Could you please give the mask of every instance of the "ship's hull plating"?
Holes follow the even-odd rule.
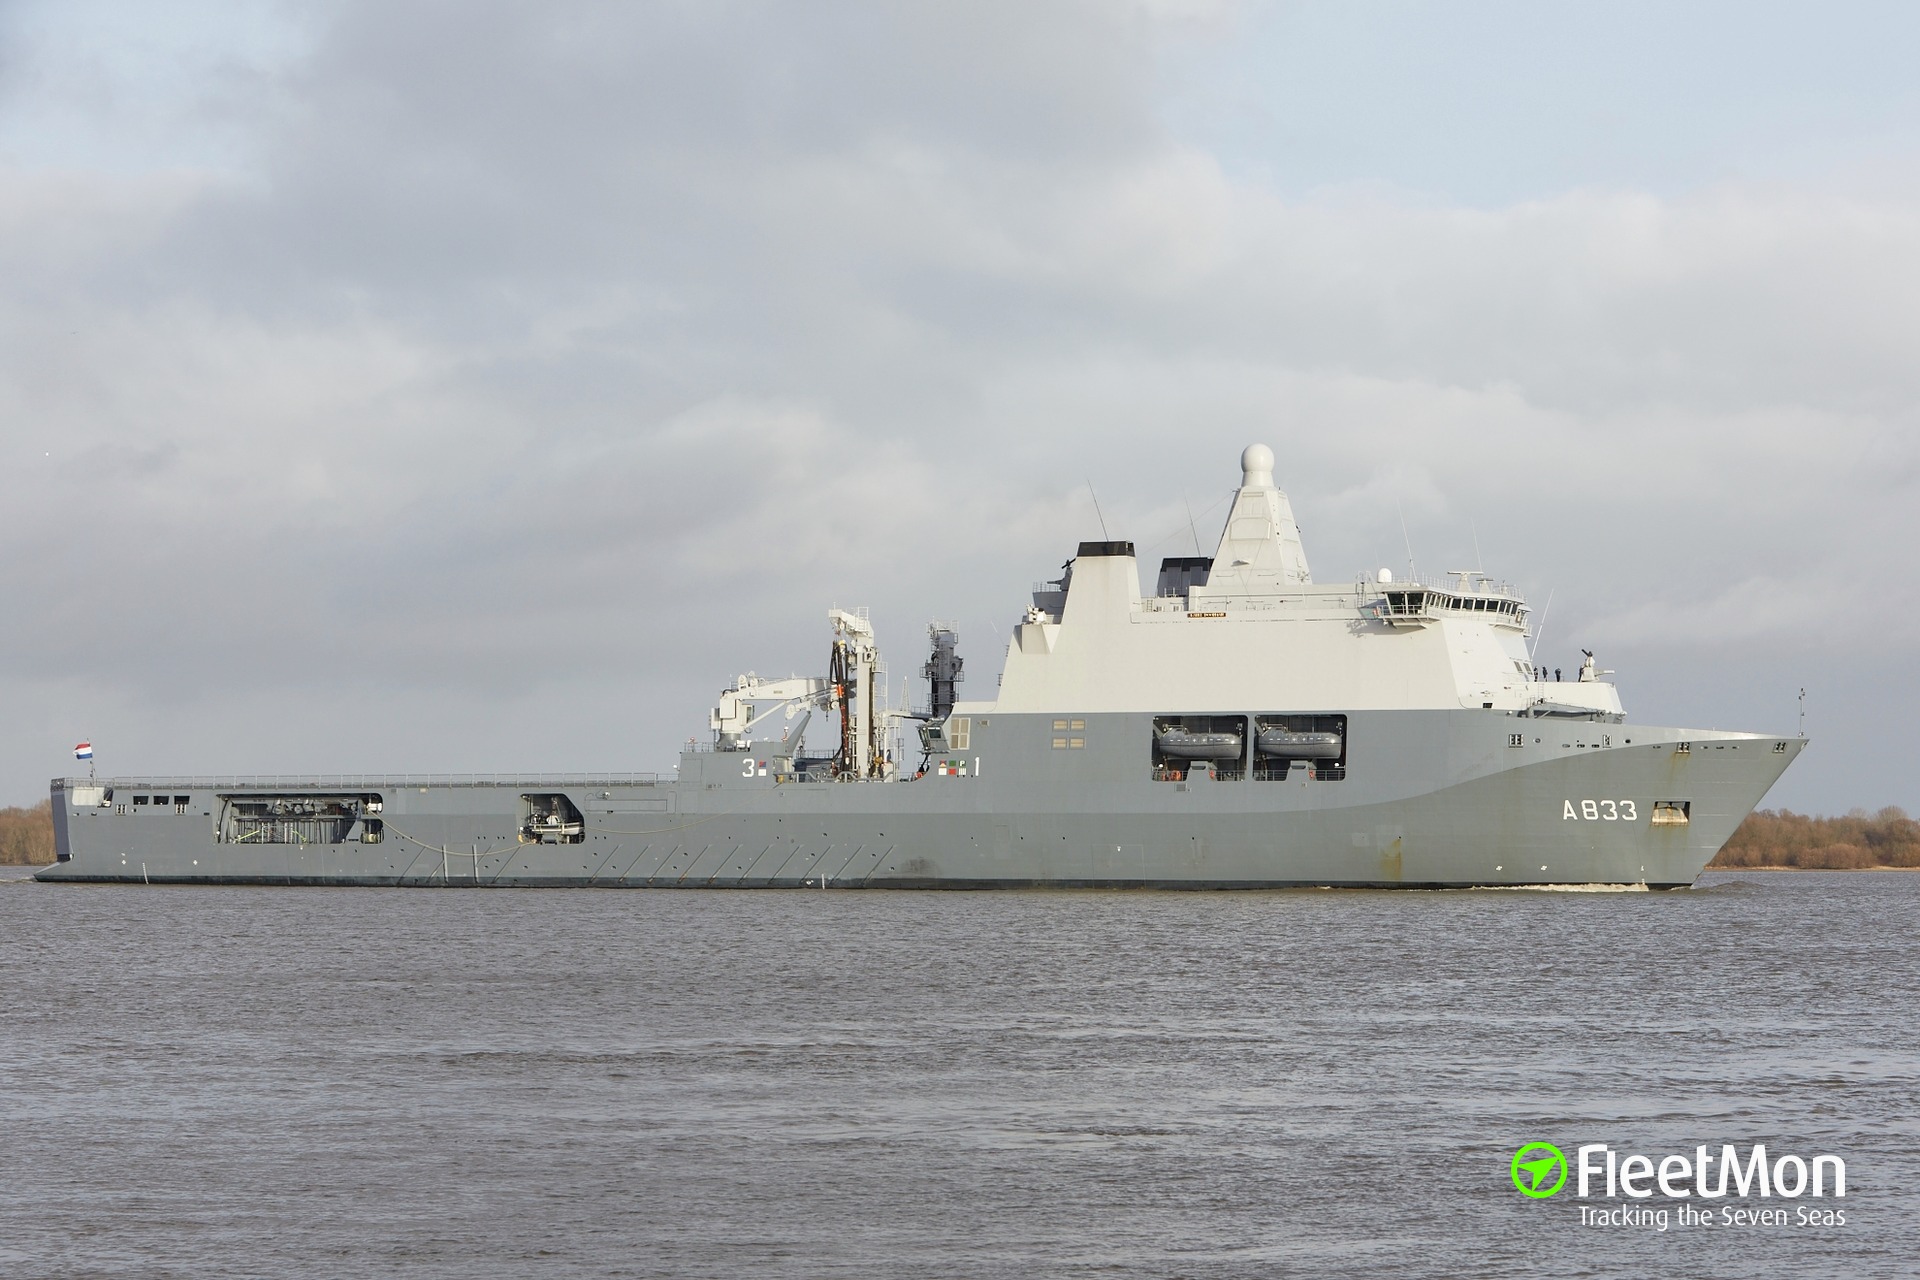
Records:
[[[1800,740],[1458,712],[1355,715],[1344,778],[1330,780],[1297,765],[1284,780],[1153,777],[1143,762],[1150,717],[1090,717],[1082,750],[1048,750],[1047,724],[1012,715],[981,720],[973,750],[913,781],[845,783],[788,781],[754,753],[689,752],[675,780],[520,779],[461,782],[398,779],[104,779],[111,801],[74,804],[80,780],[55,780],[53,798],[61,862],[38,873],[41,880],[342,885],[561,886],[680,888],[1154,887],[1199,889],[1303,886],[1442,887],[1603,883],[1688,886],[1805,744]],[[378,841],[364,823],[339,841],[278,833],[273,843],[238,837],[223,816],[238,797],[350,794],[379,797]],[[577,838],[546,844],[526,834],[528,797],[565,795],[581,816]]]

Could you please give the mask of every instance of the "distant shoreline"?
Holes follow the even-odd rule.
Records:
[[[1728,866],[1709,864],[1701,873],[1790,872],[1899,872],[1904,873],[1920,871],[1920,867],[1887,865],[1873,865],[1854,867],[1838,867],[1771,865],[1763,866],[1753,865]]]

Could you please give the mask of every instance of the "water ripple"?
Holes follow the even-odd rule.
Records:
[[[1686,893],[643,893],[42,886],[0,876],[0,946],[12,978],[6,994],[0,1272],[11,1275],[807,1276],[1886,1274],[1909,1262],[1920,1157],[1920,958],[1911,944],[1920,875],[1721,875]],[[1659,1153],[1735,1141],[1848,1159],[1848,1227],[1654,1232],[1580,1227],[1576,1204],[1519,1198],[1506,1179],[1513,1149],[1533,1139]]]

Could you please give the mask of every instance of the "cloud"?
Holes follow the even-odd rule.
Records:
[[[178,108],[241,140],[232,168],[14,165],[0,186],[0,440],[19,495],[4,514],[6,591],[41,604],[1,624],[11,691],[46,727],[0,754],[10,777],[34,779],[77,722],[138,767],[661,767],[731,674],[816,665],[827,604],[872,604],[896,672],[912,669],[928,617],[960,620],[979,697],[1026,589],[1098,529],[1089,480],[1116,535],[1180,555],[1252,438],[1273,444],[1322,579],[1405,562],[1402,518],[1423,571],[1478,563],[1554,599],[1553,635],[1617,647],[1622,668],[1835,652],[1882,663],[1920,612],[1911,593],[1887,590],[1915,533],[1914,369],[1903,348],[1920,292],[1920,209],[1900,198],[1730,182],[1679,195],[1577,187],[1490,209],[1348,186],[1289,196],[1169,129],[1159,70],[1170,47],[1232,31],[1232,13],[1167,7],[573,6],[554,12],[504,5],[328,7],[260,69]],[[458,702],[458,740],[419,727]]]

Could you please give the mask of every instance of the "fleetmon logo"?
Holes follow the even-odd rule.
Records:
[[[1538,1142],[1528,1144],[1515,1152],[1510,1167],[1510,1177],[1517,1190],[1531,1198],[1547,1198],[1553,1196],[1564,1184],[1568,1175],[1568,1164],[1565,1156],[1558,1148],[1549,1143]]]

